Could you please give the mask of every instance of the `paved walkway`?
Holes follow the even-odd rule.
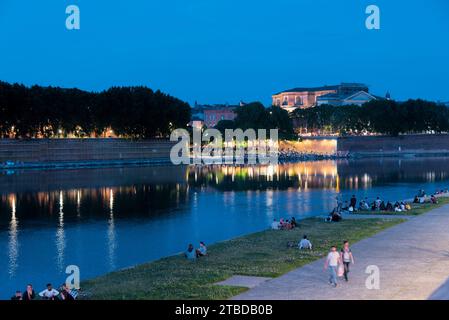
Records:
[[[234,298],[260,300],[273,299],[277,300],[291,299],[295,300],[306,299],[434,299],[449,299],[449,204],[409,220],[401,224],[383,231],[372,237],[363,240],[353,245],[352,250],[356,260],[350,274],[350,280],[347,284],[341,280],[337,288],[332,288],[328,283],[328,274],[323,269],[324,260],[322,259],[292,271],[280,277],[265,282]],[[364,272],[369,265],[378,265],[380,272],[380,289],[367,289],[365,282],[369,275]]]

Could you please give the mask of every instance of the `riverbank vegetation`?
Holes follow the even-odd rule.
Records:
[[[68,135],[79,137],[125,136],[131,138],[143,138],[164,137],[168,136],[173,128],[184,128],[190,120],[191,109],[188,104],[176,98],[158,91],[154,91],[146,87],[115,87],[99,92],[89,92],[77,89],[68,89],[56,87],[26,86],[18,84],[10,84],[0,81],[0,137],[33,138],[64,137]]]
[[[361,106],[352,105],[344,106],[339,106],[323,105],[312,108],[295,110],[292,115],[295,126],[309,132],[318,132],[324,134],[331,134],[336,133],[343,134],[359,134],[364,132],[369,133],[384,134],[396,136],[400,134],[423,133],[436,133],[449,132],[449,107],[432,102],[421,100],[410,100],[403,102],[398,102],[391,100],[373,100]]]
[[[348,240],[352,243],[373,235],[404,220],[398,219],[367,219],[347,220],[337,223],[326,223],[320,218],[311,218],[299,222],[299,227],[292,230],[269,230],[256,233],[208,246],[208,256],[192,262],[179,255],[166,258],[102,276],[82,283],[82,288],[85,296],[90,299],[227,299],[246,290],[246,288],[214,285],[215,283],[226,279],[234,275],[248,275],[253,276],[276,277],[320,258],[327,253],[331,245],[336,245],[340,246],[343,240]],[[295,246],[305,233],[314,245],[313,251],[300,250]],[[289,242],[293,243],[295,247],[287,247]]]

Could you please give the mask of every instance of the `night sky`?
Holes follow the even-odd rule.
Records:
[[[233,103],[258,100],[269,105],[272,93],[300,86],[318,86],[343,82],[366,82],[374,94],[383,95],[389,90],[395,99],[419,98],[449,101],[449,0],[370,0],[152,0],[40,0],[0,0],[0,80],[19,83],[73,87],[97,91],[116,85],[144,85],[167,92],[191,103]],[[381,12],[381,30],[367,30],[365,26],[365,8],[371,4],[379,5]],[[67,30],[65,26],[66,7],[71,4],[79,5],[81,13],[81,30]]]

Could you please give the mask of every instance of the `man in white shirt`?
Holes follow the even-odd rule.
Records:
[[[271,229],[274,230],[279,230],[279,224],[276,219],[274,219],[271,225]]]
[[[325,261],[324,270],[328,269],[329,271],[329,280],[330,284],[334,287],[337,287],[337,273],[338,265],[341,264],[341,259],[340,255],[337,251],[337,250],[336,246],[332,246],[330,251]]]
[[[43,298],[43,299],[50,300],[54,300],[59,294],[60,293],[56,290],[52,288],[52,284],[48,283],[50,284],[47,284],[47,289],[44,290],[39,293],[39,296]]]
[[[303,240],[302,238],[298,245],[299,247],[299,249],[307,249],[312,250],[312,245],[310,241],[308,240],[307,235],[304,235]]]

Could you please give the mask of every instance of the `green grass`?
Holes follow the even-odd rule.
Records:
[[[405,215],[414,216],[422,214],[430,211],[431,210],[438,208],[447,204],[449,204],[449,197],[440,197],[442,198],[438,198],[438,204],[424,203],[426,204],[412,204],[412,210],[404,212],[398,212],[376,211],[359,211],[354,214],[369,215]]]
[[[201,258],[194,262],[190,261],[179,255],[144,264],[128,269],[111,273],[82,283],[82,288],[88,299],[226,299],[246,290],[245,288],[218,286],[213,283],[224,280],[234,275],[243,275],[277,277],[293,269],[304,265],[322,257],[327,253],[331,245],[341,245],[343,239],[347,239],[352,243],[375,234],[384,229],[404,221],[400,219],[367,219],[347,220],[337,223],[325,223],[322,219],[312,218],[300,221],[300,227],[289,231],[277,231],[269,230],[218,243],[208,247],[209,256]],[[304,234],[308,235],[314,246],[314,251],[301,251],[296,248],[288,248],[287,243],[291,241],[296,244]]]

